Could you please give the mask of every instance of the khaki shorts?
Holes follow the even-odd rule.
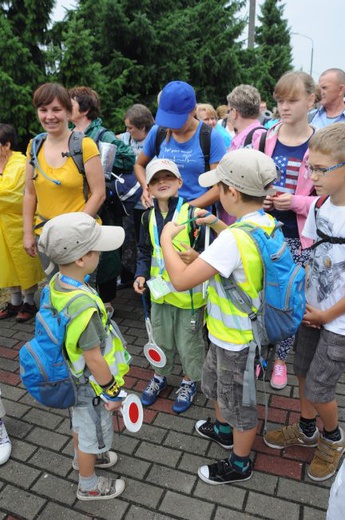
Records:
[[[113,437],[113,433],[112,414],[105,409],[102,400],[98,406],[101,420],[101,429],[103,438],[104,446],[100,448],[98,442],[96,430],[96,425],[90,414],[90,403],[95,394],[90,386],[88,385],[78,388],[78,400],[77,405],[71,408],[72,431],[78,435],[78,447],[82,452],[94,454],[102,453],[110,450],[112,445]]]
[[[294,363],[294,370],[296,375],[306,379],[304,391],[306,398],[312,402],[319,403],[328,403],[335,399],[336,386],[340,378],[345,371],[345,336],[340,335],[323,329],[317,329],[301,325],[297,333],[295,342],[296,348]]]
[[[248,431],[257,426],[257,406],[252,406],[244,407],[242,403],[243,395],[243,384],[244,372],[246,367],[248,352],[248,348],[238,352],[228,351],[211,343],[204,365],[202,377],[202,383],[201,387],[205,396],[210,399],[217,400],[222,415],[225,421],[235,428],[240,431]]]

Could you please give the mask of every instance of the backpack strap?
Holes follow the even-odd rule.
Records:
[[[158,157],[160,151],[161,145],[166,137],[168,129],[166,127],[160,126],[159,126],[157,130],[156,136],[155,147],[155,155]]]
[[[259,142],[259,151],[263,153],[265,153],[265,149],[267,136],[267,131],[261,134]]]
[[[243,146],[244,148],[252,144],[252,142],[253,136],[256,131],[260,129],[266,130],[263,126],[259,126],[254,128],[247,134],[247,135],[244,142]],[[261,149],[260,151],[262,151]]]
[[[202,123],[202,126],[200,130],[199,138],[200,146],[204,156],[205,170],[203,171],[207,172],[210,168],[210,160],[211,142],[211,138],[212,128],[204,123]]]
[[[345,244],[345,237],[336,237],[328,235],[316,227],[316,233],[321,239],[313,244],[309,249],[312,250],[314,249],[323,243],[340,244]],[[326,196],[322,196],[318,198],[315,204],[314,208],[315,224],[317,221],[317,215],[320,209],[329,197],[327,194]]]
[[[97,133],[93,139],[98,147],[99,143],[101,140],[103,136],[108,130],[106,128],[102,127],[97,131]]]
[[[211,136],[212,128],[204,123],[203,122],[200,131],[199,136],[199,140],[200,146],[204,156],[205,167],[204,171],[208,171],[209,167],[211,144]],[[161,145],[166,137],[168,129],[165,127],[159,126],[157,130],[156,136],[155,147],[155,155],[158,157],[160,151]]]

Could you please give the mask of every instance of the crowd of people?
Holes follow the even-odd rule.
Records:
[[[37,311],[34,295],[40,282],[46,280],[57,294],[81,287],[100,301],[98,313],[89,313],[74,339],[86,381],[93,376],[108,401],[105,407],[107,418],[119,405],[112,387],[122,385],[123,367],[119,383],[103,347],[107,320],[113,315],[117,289],[132,285],[138,295],[149,295],[153,334],[168,360],[164,367],[152,366],[154,374],[140,397],[144,406],[152,405],[167,385],[167,377],[173,370],[176,353],[182,362],[183,376],[172,410],[181,414],[191,406],[200,380],[203,393],[215,402],[215,420],[198,420],[195,431],[232,452],[228,458],[198,469],[199,478],[211,484],[223,484],[250,479],[253,469],[250,454],[256,434],[257,407],[242,405],[243,383],[252,333],[250,323],[227,299],[221,288],[221,277],[234,279],[257,303],[262,286],[262,263],[249,239],[238,241],[230,224],[247,220],[271,233],[278,219],[296,264],[308,266],[307,309],[297,335],[278,343],[270,383],[278,391],[287,385],[286,357],[295,345],[294,369],[298,378],[301,415],[298,423],[265,433],[264,441],[269,447],[280,449],[295,445],[317,448],[307,474],[317,482],[334,476],[345,448],[345,433],[339,426],[335,388],[345,369],[344,345],[345,285],[343,245],[345,237],[345,71],[330,68],[320,76],[318,86],[306,72],[286,72],[274,86],[275,109],[270,112],[255,86],[239,85],[227,95],[227,105],[215,108],[208,103],[197,103],[195,88],[183,81],[170,81],[159,94],[155,119],[148,108],[138,103],[129,108],[124,117],[125,131],[117,135],[102,125],[99,95],[85,85],[68,90],[56,83],[42,84],[33,94],[33,104],[44,133],[29,141],[26,157],[16,150],[16,130],[9,124],[0,124],[0,159],[1,251],[4,261],[0,276],[0,287],[8,290],[9,300],[0,312],[0,319],[15,318],[19,323],[33,318]],[[73,409],[72,420],[75,442],[74,468],[79,470],[78,499],[85,500],[115,497],[123,491],[125,483],[95,476],[94,468],[114,465],[117,457],[110,449],[109,419],[96,428],[92,419],[83,416],[79,402]],[[141,187],[133,212],[125,217],[116,210],[114,180],[134,173]],[[66,229],[66,214],[71,215],[69,235],[81,233],[70,255],[55,237],[57,230]],[[11,446],[3,420],[4,410],[0,405],[0,464],[9,459]],[[100,451],[99,430],[108,439]],[[316,427],[316,416],[322,419],[323,433]],[[80,402],[84,404],[91,394],[83,392]],[[209,340],[205,350],[204,322]],[[88,438],[80,435],[88,423]],[[99,239],[91,241],[92,233],[99,234]],[[321,97],[316,104],[317,89]]]

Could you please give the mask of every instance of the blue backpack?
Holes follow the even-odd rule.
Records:
[[[39,311],[36,315],[35,326],[35,337],[24,345],[19,352],[20,375],[23,383],[29,393],[42,405],[52,408],[65,409],[75,405],[77,400],[76,384],[67,362],[64,344],[66,329],[70,321],[86,309],[95,306],[95,302],[91,299],[73,314],[69,314],[68,309],[72,302],[86,294],[78,294],[72,297],[64,308],[59,312],[52,306],[49,284],[42,289]]]
[[[261,307],[255,312],[250,298],[237,284],[232,276],[228,279],[223,278],[222,282],[228,296],[237,308],[248,315],[252,323],[254,338],[257,345],[276,343],[295,334],[302,320],[306,308],[305,289],[305,272],[302,266],[295,263],[288,245],[280,228],[282,224],[277,222],[271,236],[261,228],[246,222],[240,222],[230,226],[240,229],[249,235],[257,247],[263,266],[263,288],[261,294]]]
[[[237,284],[232,275],[227,279],[222,277],[222,283],[227,296],[236,307],[250,318],[252,327],[254,340],[250,342],[246,368],[244,373],[243,386],[243,406],[256,406],[256,398],[254,374],[254,363],[257,350],[262,367],[263,363],[261,356],[261,346],[276,343],[295,334],[303,318],[306,306],[305,291],[305,272],[302,266],[295,264],[289,247],[280,228],[282,224],[277,222],[271,235],[267,234],[263,229],[247,222],[239,222],[231,226],[239,229],[248,234],[255,244],[263,264],[263,286],[260,297],[262,303],[256,312],[253,308],[253,303],[251,299]],[[267,419],[267,402],[266,400],[265,413],[265,426]]]

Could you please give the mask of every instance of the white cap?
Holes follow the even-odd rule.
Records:
[[[178,179],[182,178],[178,168],[176,164],[172,161],[168,159],[153,159],[146,167],[146,184],[149,184],[155,174],[161,171],[168,171],[174,174]]]

